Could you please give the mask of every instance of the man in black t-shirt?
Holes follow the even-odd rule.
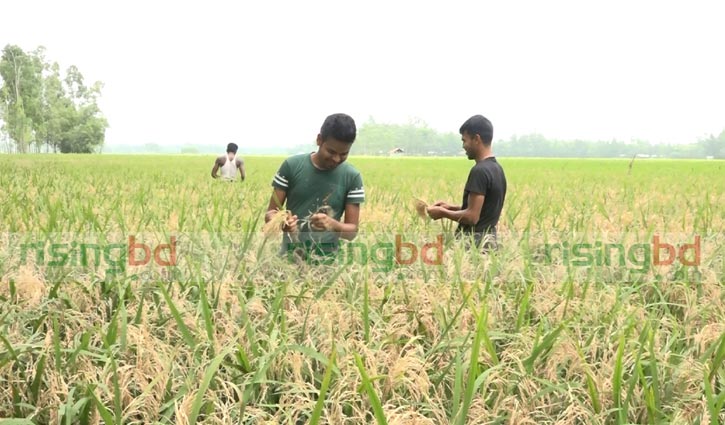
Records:
[[[505,174],[501,166],[497,161],[492,151],[493,128],[490,121],[481,115],[475,115],[467,120],[461,127],[459,131],[462,136],[463,147],[469,159],[477,161],[471,169],[464,190],[462,204],[458,206],[439,201],[427,209],[428,215],[435,220],[445,218],[456,221],[460,224],[456,230],[456,236],[467,235],[473,235],[476,246],[480,247],[482,243],[485,250],[497,247],[497,227],[505,199],[507,185]]]

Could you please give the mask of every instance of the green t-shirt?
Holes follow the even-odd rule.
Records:
[[[364,202],[365,196],[361,173],[354,167],[345,161],[333,170],[319,170],[313,165],[310,153],[291,156],[284,161],[275,175],[272,182],[272,187],[286,191],[286,208],[298,217],[299,241],[309,247],[313,244],[318,250],[327,251],[333,251],[337,249],[339,238],[335,232],[327,232],[313,231],[309,225],[309,218],[321,207],[326,205],[332,208],[332,217],[336,220],[341,221],[346,204],[360,204]],[[286,250],[288,245],[291,241],[289,235],[285,234],[282,249]]]

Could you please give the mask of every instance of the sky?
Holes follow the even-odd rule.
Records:
[[[0,10],[0,48],[12,43],[28,51],[44,45],[47,58],[65,67],[76,64],[88,83],[98,80],[104,82],[100,106],[110,125],[106,133],[106,145],[157,143],[161,145],[218,144],[221,152],[229,141],[244,147],[277,147],[313,143],[325,116],[338,112],[349,113],[360,127],[372,117],[377,122],[404,123],[419,120],[438,130],[456,133],[465,119],[478,113],[488,117],[494,125],[494,141],[537,131],[548,138],[602,140],[647,140],[653,143],[688,143],[725,130],[725,24],[725,2],[719,1],[460,1],[278,1],[274,2],[68,1],[4,1]]]

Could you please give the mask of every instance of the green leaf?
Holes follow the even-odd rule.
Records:
[[[378,425],[387,425],[387,421],[385,417],[381,402],[377,395],[367,374],[361,357],[356,353],[354,353],[354,358],[362,379],[362,386],[368,396]]]
[[[317,425],[320,419],[330,381],[331,381],[332,373],[335,363],[337,351],[333,340],[332,348],[332,352],[328,361],[325,373],[321,386],[319,395],[309,423],[312,425]]]
[[[229,347],[213,359],[207,369],[192,405],[191,413],[189,419],[189,423],[192,425],[196,424],[204,400],[204,396],[213,378],[224,359],[228,355],[234,350],[234,347]]]

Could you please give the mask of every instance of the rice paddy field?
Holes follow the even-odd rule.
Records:
[[[0,155],[0,419],[0,424],[196,424],[723,424],[725,413],[725,161],[527,159],[499,158],[508,178],[508,192],[499,228],[501,249],[485,256],[454,238],[452,222],[426,220],[417,214],[414,200],[459,202],[471,162],[463,158],[349,158],[362,173],[366,194],[359,235],[340,258],[322,264],[298,262],[279,254],[279,233],[262,229],[273,176],[284,157],[245,157],[248,177],[244,183],[216,181],[210,177],[214,156],[149,156]]]

